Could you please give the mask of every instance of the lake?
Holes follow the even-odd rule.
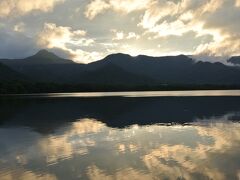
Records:
[[[163,92],[82,93],[45,94],[4,96],[0,98],[0,180],[6,180],[46,180],[105,179],[124,179],[128,180],[153,179],[224,179],[229,180],[240,179],[240,91],[179,91]]]

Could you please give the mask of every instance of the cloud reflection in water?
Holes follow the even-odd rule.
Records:
[[[240,162],[239,150],[240,146],[240,124],[238,123],[223,120],[226,116],[218,118],[212,118],[211,121],[200,121],[186,125],[175,125],[169,126],[156,124],[147,126],[132,125],[124,129],[111,128],[99,120],[83,118],[59,128],[53,133],[45,135],[36,132],[28,128],[6,128],[2,127],[0,130],[0,142],[1,146],[0,153],[0,175],[1,179],[44,179],[75,179],[76,177],[86,179],[175,179],[179,178],[190,179],[235,179],[239,178]]]

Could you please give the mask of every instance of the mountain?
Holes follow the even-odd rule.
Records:
[[[134,57],[124,54],[114,54],[108,56],[102,60],[89,64],[90,68],[95,69],[105,66],[108,64],[113,64],[120,67],[126,71],[154,79],[157,82],[163,84],[240,84],[240,68],[236,67],[227,66],[221,63],[217,63],[203,62],[201,61],[197,62],[187,56],[183,55],[176,56],[156,57],[145,56],[141,55],[136,57]]]
[[[35,54],[35,55],[22,59],[12,59],[0,60],[1,62],[10,66],[21,66],[38,65],[42,65],[59,64],[74,64],[74,62],[70,60],[64,59],[59,57],[53,53],[46,50],[40,50],[40,51]]]
[[[46,50],[40,50],[40,51],[35,54],[35,55],[22,59],[4,59],[0,60],[0,62],[8,66],[14,70],[28,77],[33,81],[46,82],[73,82],[74,78],[75,74],[72,72],[78,72],[79,74],[81,65],[76,63],[71,60],[65,59],[59,57],[53,53]],[[73,79],[72,81],[69,80]]]
[[[0,64],[0,82],[1,82],[5,81],[4,82],[11,81],[22,80],[26,78],[21,74],[11,69],[7,66],[1,63]]]
[[[233,56],[235,57],[231,57],[228,61],[228,62],[233,64],[236,65],[240,65],[240,56]]]
[[[125,85],[129,86],[144,85],[150,86],[161,85],[236,85],[240,85],[240,67],[236,66],[229,66],[218,62],[213,63],[200,61],[197,62],[188,56],[183,55],[175,56],[155,57],[140,55],[135,57],[125,54],[112,54],[99,61],[87,64],[79,64],[69,60],[63,59],[50,52],[42,50],[33,56],[24,59],[12,60],[0,60],[3,63],[15,71],[27,77],[35,82],[52,82],[66,84],[80,84],[103,85]]]

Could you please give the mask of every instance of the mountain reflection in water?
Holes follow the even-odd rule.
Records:
[[[51,179],[178,179],[240,179],[240,123],[240,97],[179,97],[139,98],[103,97],[101,98],[82,98],[8,99],[2,100],[0,104],[0,179]]]

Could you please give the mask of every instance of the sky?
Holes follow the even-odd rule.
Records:
[[[0,0],[0,58],[22,58],[32,55],[41,49],[48,49],[53,52],[62,57],[72,59],[77,62],[83,63],[87,63],[101,59],[109,54],[116,53],[126,53],[135,56],[141,54],[154,56],[175,55],[181,54],[203,56],[231,56],[240,54],[240,0],[33,0]]]

